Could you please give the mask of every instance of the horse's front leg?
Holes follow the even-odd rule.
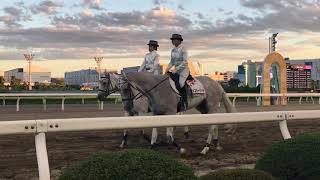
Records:
[[[128,131],[127,130],[123,130],[123,134],[121,143],[119,147],[122,148],[126,147],[128,143],[127,144],[128,138]],[[125,112],[124,115],[126,117],[130,116],[131,115],[127,112]]]
[[[189,139],[190,136],[189,131],[190,131],[188,126],[185,126],[184,129],[184,135],[185,139]],[[183,115],[184,113],[183,112],[179,112],[179,113],[176,114],[178,115]]]
[[[151,147],[152,149],[155,148],[156,143],[158,135],[158,131],[157,128],[153,128],[152,130],[151,143]]]
[[[186,153],[186,149],[181,147],[182,146],[178,144],[178,143],[174,138],[174,128],[172,127],[167,127],[167,131],[166,132],[167,138],[170,144],[170,141],[177,149],[180,153],[180,154],[184,154]]]

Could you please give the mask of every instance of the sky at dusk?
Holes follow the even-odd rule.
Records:
[[[188,50],[191,61],[205,63],[205,71],[208,73],[216,71],[236,70],[238,64],[245,60],[262,61],[268,52],[268,36],[275,32],[279,32],[277,50],[285,57],[293,59],[320,58],[320,0],[226,0],[222,1],[210,0],[73,0],[30,0],[26,1],[0,0],[0,71],[27,66],[22,54],[28,52],[35,53],[34,63],[38,66],[50,69],[53,77],[62,77],[65,71],[77,70],[96,66],[92,56],[98,55],[104,57],[102,68],[117,69],[127,66],[140,65],[147,50],[147,42],[151,39],[158,40],[160,45],[159,52],[161,56],[161,63],[168,63],[172,46],[169,39],[172,33],[180,33],[185,38],[183,42]]]

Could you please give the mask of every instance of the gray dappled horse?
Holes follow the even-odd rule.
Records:
[[[123,83],[119,84],[121,88],[119,90],[123,100],[124,108],[130,116],[137,115],[141,110],[145,112],[151,111],[153,115],[175,115],[177,112],[178,103],[180,102],[180,97],[171,87],[167,76],[155,75],[148,73],[144,73],[131,73],[125,78]],[[188,109],[196,108],[199,112],[203,114],[216,113],[220,103],[222,101],[228,114],[236,111],[223,89],[219,83],[205,76],[199,76],[201,77],[196,77],[203,85],[206,92],[205,97],[196,97],[194,98],[188,97]],[[119,79],[123,79],[119,75],[113,74],[106,74],[106,77],[100,81],[98,96],[99,100],[104,100],[106,96],[117,90],[115,87]],[[207,153],[212,142],[217,146],[217,149],[221,149],[218,140],[218,129],[217,125],[211,125],[209,129],[209,134],[207,140],[207,144],[201,152],[203,154]],[[167,134],[171,139],[172,143],[175,145],[182,151],[173,138],[173,128],[167,130]],[[152,138],[156,137],[156,130],[154,127]],[[156,141],[151,141],[152,146]]]

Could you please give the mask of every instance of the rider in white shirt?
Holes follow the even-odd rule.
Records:
[[[151,39],[147,45],[149,46],[149,53],[146,54],[143,62],[138,71],[139,72],[149,72],[154,74],[155,75],[159,75],[160,73],[159,55],[157,52],[157,50],[159,46],[157,41],[152,40]]]

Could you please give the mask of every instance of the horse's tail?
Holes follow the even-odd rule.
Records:
[[[222,97],[222,101],[225,107],[227,113],[233,113],[237,112],[236,108],[235,108],[229,98],[224,90],[223,89]]]

